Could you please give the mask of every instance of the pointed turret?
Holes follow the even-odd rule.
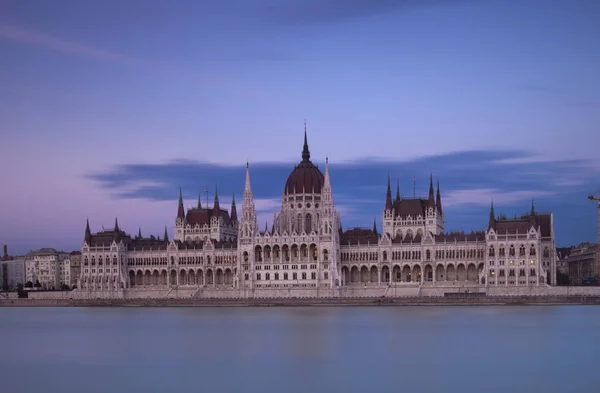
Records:
[[[303,148],[302,155],[303,162],[306,162],[310,161],[310,153],[307,141],[306,120],[305,122],[304,142]]]
[[[492,200],[491,204],[490,213],[489,217],[488,230],[495,227],[495,216],[493,200]]]
[[[274,212],[273,220],[272,225],[271,234],[275,234],[275,229],[276,217],[276,213]]]
[[[198,196],[197,209],[202,209],[201,198],[201,193],[199,193]]]
[[[213,210],[213,217],[218,217],[220,214],[220,208],[218,194],[218,189],[216,185],[215,186],[215,194]]]
[[[377,225],[376,219],[374,216],[373,228],[373,232],[376,234],[378,234]]]
[[[435,201],[434,190],[433,186],[432,173],[430,173],[430,183],[429,190],[428,203],[428,207],[435,207]]]
[[[163,241],[165,242],[169,242],[169,239],[168,234],[167,227],[165,224],[164,237]]]
[[[386,202],[385,209],[391,211],[393,206],[392,201],[392,197],[390,181],[390,176],[388,175],[387,189],[386,196]]]
[[[264,232],[265,234],[268,233],[268,224],[266,220],[265,221],[265,225]]]
[[[399,202],[401,198],[400,195],[399,180],[397,180],[397,187],[396,194],[396,198],[395,202]]]
[[[437,181],[437,189],[436,202],[436,206],[439,213],[441,214],[443,213],[442,206],[440,189],[439,178]]]
[[[183,202],[182,191],[180,187],[180,192],[179,196],[178,207],[177,219],[181,219],[182,221],[182,223],[185,219],[185,212]]]
[[[234,192],[232,196],[231,213],[231,221],[235,223],[236,222],[238,221],[237,214],[237,212],[235,200],[235,194]]]
[[[249,168],[249,164],[247,161],[246,168],[246,178],[243,196],[242,215],[240,222],[240,227],[244,236],[254,236],[252,235],[258,231],[257,226],[256,215],[251,186]]]
[[[138,234],[138,239],[142,239],[141,228],[142,227],[139,227]]]
[[[113,237],[114,241],[118,243],[120,241],[121,237],[121,232],[118,224],[118,220],[119,219],[115,218],[115,226],[113,231],[114,233]]]
[[[89,219],[86,219],[86,224],[85,235],[84,239],[89,245],[89,243],[91,240],[91,232],[89,224]]]
[[[532,198],[531,210],[530,215],[533,216],[535,215],[535,208],[534,201]]]

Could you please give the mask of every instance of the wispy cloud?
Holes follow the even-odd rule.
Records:
[[[446,193],[443,200],[444,207],[452,207],[470,205],[489,206],[493,198],[495,204],[504,205],[511,205],[528,201],[536,198],[552,196],[554,193],[549,191],[535,190],[527,190],[509,191],[492,188],[485,188],[481,189],[474,189],[452,190]]]
[[[342,20],[368,17],[379,14],[411,10],[434,6],[445,6],[455,4],[460,4],[473,0],[301,0],[288,0],[269,7],[270,18],[281,24],[300,25],[335,23]]]
[[[113,52],[104,50],[83,44],[59,38],[54,36],[15,26],[5,25],[0,25],[0,37],[14,41],[47,49],[75,55],[93,58],[104,61],[109,61],[118,62],[131,65],[148,65],[148,63],[136,58]]]

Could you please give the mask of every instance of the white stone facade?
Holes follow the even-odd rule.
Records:
[[[88,224],[82,249],[82,264],[79,286],[82,290],[99,291],[163,288],[168,292],[190,290],[188,296],[198,296],[204,290],[221,289],[242,296],[255,296],[261,292],[279,294],[292,290],[318,294],[345,289],[399,295],[419,292],[422,287],[456,288],[477,286],[483,289],[493,287],[538,287],[556,283],[556,257],[552,214],[531,213],[511,220],[494,216],[492,205],[487,231],[466,233],[444,233],[444,218],[439,182],[436,196],[431,178],[428,199],[402,198],[398,190],[393,201],[389,181],[383,215],[383,233],[379,234],[376,228],[342,230],[340,216],[335,207],[328,164],[323,175],[311,162],[305,135],[302,162],[294,168],[284,188],[281,209],[275,214],[272,228],[259,231],[257,222],[248,164],[240,220],[233,202],[230,212],[219,207],[217,195],[213,208],[199,206],[185,212],[181,194],[175,224],[175,240],[169,241],[166,231],[164,238],[142,238],[140,234],[134,238],[120,230],[117,222],[113,231],[104,231],[92,235]]]
[[[63,284],[71,285],[70,254],[50,248],[46,248],[28,253],[25,259],[25,278],[26,282],[30,282],[35,285],[38,281],[43,289],[60,289]]]

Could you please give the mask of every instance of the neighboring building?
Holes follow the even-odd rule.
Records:
[[[72,287],[76,285],[79,278],[81,274],[81,251],[74,251],[69,254],[70,262],[70,281],[69,285]]]
[[[495,216],[492,203],[487,230],[468,233],[446,233],[439,181],[436,193],[430,177],[428,197],[424,199],[401,197],[398,186],[393,199],[389,177],[383,213],[383,233],[379,233],[375,224],[372,229],[355,228],[344,231],[334,202],[328,160],[323,174],[311,161],[305,132],[301,162],[291,172],[283,189],[281,210],[275,213],[272,227],[261,232],[258,227],[249,170],[247,165],[242,211],[239,220],[234,198],[230,212],[220,207],[217,192],[213,207],[202,207],[200,200],[196,208],[185,211],[181,191],[175,223],[175,239],[169,242],[166,227],[163,239],[155,238],[132,237],[121,230],[116,220],[114,230],[92,234],[88,222],[82,247],[82,267],[80,288],[91,290],[112,290],[141,286],[204,286],[226,288],[281,288],[327,288],[402,285],[437,285],[536,286],[556,283],[556,255],[552,214],[536,212],[533,203],[529,213],[511,220]]]
[[[16,257],[8,255],[7,245],[4,245],[4,253],[0,263],[0,290],[6,290],[11,291],[15,290],[19,284],[25,284],[25,257]]]
[[[571,248],[570,254],[566,259],[568,266],[569,281],[571,285],[590,285],[598,283],[597,258],[598,247],[596,243],[584,242],[577,246]]]
[[[558,273],[559,272],[562,274],[568,275],[568,258],[570,255],[572,248],[570,247],[562,247],[556,249],[557,254],[556,258],[557,264]]]
[[[43,289],[59,289],[64,284],[70,285],[71,281],[70,264],[69,254],[62,251],[58,251],[52,248],[43,248],[37,251],[32,251],[27,254],[25,263],[26,273],[26,281],[30,281],[35,285],[38,280]]]

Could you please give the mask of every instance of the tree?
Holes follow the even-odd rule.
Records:
[[[26,288],[33,288],[33,284],[32,281],[27,281],[25,285]]]
[[[64,291],[69,291],[70,289],[69,285],[67,284],[62,284],[61,286],[61,290]]]
[[[23,288],[23,285],[24,284],[21,283],[17,284],[17,291],[21,291],[25,288]]]
[[[569,284],[569,278],[567,274],[564,274],[557,270],[557,285],[562,286],[570,285]]]
[[[34,285],[35,288],[41,288],[42,286],[39,281],[40,280],[36,280],[36,283]]]

